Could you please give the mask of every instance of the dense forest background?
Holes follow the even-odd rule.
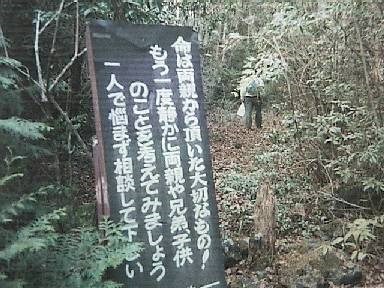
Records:
[[[90,1],[0,0],[0,287],[120,287],[116,284],[103,278],[105,270],[116,266],[133,253],[140,253],[140,246],[128,243],[117,224],[105,219],[97,227],[92,170],[92,140],[94,129],[90,86],[86,64],[85,33],[86,22],[92,19],[107,19],[137,23],[156,23],[194,26],[201,42],[205,91],[213,143],[223,137],[237,138],[237,130],[223,130],[231,124],[239,126],[235,114],[241,100],[236,96],[251,79],[259,78],[264,81],[263,106],[264,117],[263,130],[247,142],[233,142],[236,147],[245,146],[233,157],[248,161],[245,166],[228,166],[217,162],[221,152],[213,146],[221,226],[224,239],[254,238],[253,215],[260,186],[267,181],[276,197],[277,253],[267,261],[267,270],[259,269],[254,283],[235,282],[231,268],[227,272],[232,287],[259,287],[263,282],[264,287],[328,287],[297,283],[302,278],[329,280],[322,269],[313,267],[314,262],[329,266],[325,259],[336,257],[341,266],[361,270],[366,281],[384,285],[384,265],[382,257],[384,250],[384,114],[384,0],[248,0],[164,1],[116,0]],[[250,264],[240,262],[236,269],[250,274]]]

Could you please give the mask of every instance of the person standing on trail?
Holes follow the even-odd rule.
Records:
[[[252,80],[247,86],[244,93],[242,93],[241,97],[245,107],[245,125],[249,130],[252,126],[252,114],[255,109],[255,122],[257,128],[261,128],[262,124],[262,116],[261,112],[262,100],[262,91],[264,84],[261,79],[257,78]]]

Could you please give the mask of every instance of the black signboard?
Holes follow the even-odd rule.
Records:
[[[129,259],[116,271],[117,280],[132,288],[156,287],[169,288],[226,288],[221,245],[218,229],[218,222],[203,98],[199,48],[196,34],[191,28],[159,25],[142,25],[120,24],[104,21],[95,21],[88,26],[87,37],[88,57],[92,83],[98,145],[98,173],[104,196],[103,211],[113,219],[124,223],[124,232],[130,241],[144,243],[144,249],[140,256]]]

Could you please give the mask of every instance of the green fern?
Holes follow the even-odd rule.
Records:
[[[127,238],[123,236],[121,226],[109,220],[105,219],[99,224],[100,232],[96,234],[92,230],[82,229],[77,231],[68,238],[68,235],[62,239],[66,241],[73,239],[69,242],[73,245],[66,252],[67,257],[70,259],[75,256],[77,263],[80,263],[76,271],[83,280],[90,286],[87,287],[92,287],[101,281],[106,269],[110,267],[115,268],[123,262],[127,258],[131,257],[140,250],[139,246],[136,244],[129,243]],[[113,284],[109,281],[109,285]],[[73,241],[75,238],[78,241]]]
[[[18,70],[22,68],[22,66],[20,62],[14,59],[7,57],[0,57],[0,89],[2,88],[6,90],[9,89],[17,88],[18,87],[17,83],[19,80],[19,75],[17,71]]]
[[[31,224],[17,232],[15,240],[9,245],[4,249],[0,251],[0,259],[8,261],[12,259],[23,252],[28,251],[35,252],[48,247],[54,244],[58,237],[58,235],[53,227],[52,222],[60,219],[65,216],[65,209],[59,209],[41,217],[35,221]]]
[[[0,212],[0,224],[4,224],[7,223],[12,222],[14,217],[18,216],[22,212],[26,210],[32,206],[30,205],[37,202],[37,201],[36,197],[37,193],[35,193],[31,194],[23,195],[21,198],[14,202],[10,203],[6,203],[2,208]],[[1,178],[0,181],[2,180]],[[0,185],[1,187],[1,182]]]
[[[44,130],[50,129],[45,124],[37,122],[30,122],[30,121],[14,117],[8,119],[0,119],[0,131],[13,135],[13,136],[25,138],[33,140],[44,139],[44,135],[42,133],[43,129]]]
[[[0,154],[7,155],[5,161],[0,164],[0,175],[0,288],[42,287],[84,288],[93,287],[115,288],[123,286],[112,281],[104,281],[103,277],[107,269],[119,266],[126,258],[131,257],[140,251],[140,245],[130,243],[122,232],[121,225],[106,219],[100,223],[100,230],[94,227],[69,230],[71,225],[63,221],[66,216],[66,209],[62,208],[52,211],[60,205],[65,205],[57,199],[50,199],[52,194],[59,196],[61,192],[52,185],[35,189],[40,184],[28,182],[28,172],[22,173],[15,166],[23,163],[17,162],[25,157],[18,156],[14,157],[14,153],[29,156],[33,155],[30,142],[44,139],[44,132],[50,129],[46,124],[34,122],[15,117],[21,113],[21,92],[34,93],[31,89],[27,90],[20,84],[20,70],[24,68],[18,61],[8,58],[0,57]],[[73,207],[68,205],[68,211],[73,211]],[[43,215],[32,221],[38,215]],[[22,177],[27,174],[26,180]]]
[[[9,182],[17,178],[23,177],[25,175],[21,173],[16,173],[14,174],[13,174],[0,178],[0,187],[3,186],[4,186]]]
[[[17,68],[22,68],[22,64],[18,61],[12,58],[6,57],[0,57],[0,66],[2,65],[6,66],[10,68],[19,69]]]
[[[24,259],[28,262],[34,263],[35,270],[33,274],[29,274],[25,280],[29,283],[35,283],[39,287],[52,287],[53,282],[55,287],[69,287],[73,288],[98,287],[109,287],[107,288],[121,287],[120,284],[110,281],[103,281],[103,277],[107,268],[115,268],[123,262],[127,257],[131,257],[140,251],[140,245],[129,243],[127,238],[123,236],[121,226],[105,219],[101,222],[99,231],[93,228],[85,228],[75,229],[68,233],[59,237],[54,246],[47,250],[40,251],[35,255],[30,254],[28,259]],[[49,267],[49,269],[38,269],[43,267]]]
[[[1,87],[5,89],[13,88],[17,87],[16,82],[17,84],[17,78],[15,77],[10,77],[10,75],[7,75],[7,77],[0,75],[0,87]]]
[[[0,280],[0,287],[5,288],[21,288],[25,287],[26,283],[24,281],[20,280],[6,281],[8,280]]]
[[[30,86],[26,88],[24,84],[23,87],[19,87],[20,80],[20,70],[24,69],[21,63],[14,59],[4,57],[0,57],[0,118],[7,118],[14,115],[18,115],[22,112],[22,107],[21,94],[25,92],[29,93],[31,90]]]

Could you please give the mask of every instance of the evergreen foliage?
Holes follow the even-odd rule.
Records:
[[[73,212],[75,203],[60,200],[64,189],[57,185],[42,178],[39,182],[33,181],[34,171],[24,171],[30,165],[38,167],[35,163],[31,163],[30,158],[34,156],[33,151],[42,150],[43,142],[51,135],[46,133],[52,131],[45,123],[28,120],[20,117],[22,109],[10,109],[14,106],[21,105],[20,91],[24,89],[21,85],[22,81],[20,71],[22,65],[14,59],[1,57],[0,62],[0,103],[8,103],[8,109],[3,106],[0,113],[0,141],[1,145],[0,154],[4,159],[0,166],[0,215],[0,287],[16,288],[21,287],[112,287],[118,287],[122,285],[104,279],[105,272],[110,268],[115,268],[123,262],[126,258],[130,258],[140,250],[138,245],[130,243],[123,234],[120,225],[106,219],[101,222],[98,229],[89,225],[78,229],[65,225],[69,217],[67,210]],[[19,154],[23,152],[23,156],[13,156]]]
[[[384,6],[382,1],[331,0],[317,1],[254,1],[250,0],[234,1],[211,1],[189,2],[190,8],[183,13],[186,19],[193,10],[194,20],[189,19],[185,22],[198,20],[204,54],[207,96],[213,107],[221,107],[218,113],[227,113],[230,119],[230,101],[239,107],[239,99],[226,96],[231,93],[236,96],[244,94],[246,87],[255,79],[264,80],[264,110],[272,112],[274,132],[267,137],[275,144],[255,158],[267,160],[255,164],[255,169],[274,183],[277,196],[281,196],[278,206],[279,233],[296,233],[307,236],[321,229],[323,218],[330,222],[342,220],[345,224],[344,242],[351,242],[351,233],[370,231],[374,237],[356,243],[355,251],[342,246],[356,260],[362,260],[364,255],[379,257],[380,252],[369,253],[377,248],[382,249],[383,230],[378,228],[366,219],[378,219],[384,212],[383,136],[384,114],[383,81],[384,77],[382,44],[384,37],[382,22]],[[301,215],[306,215],[304,207],[311,211],[299,221],[289,212],[296,209],[295,204],[302,204]],[[234,207],[237,197],[244,199],[237,188],[230,197],[228,208]],[[281,171],[280,162],[282,158],[295,173]],[[251,174],[250,178],[256,182],[260,176]],[[229,188],[220,187],[224,192]],[[353,223],[364,223],[359,226]]]
[[[17,70],[23,68],[20,62],[14,59],[0,56],[0,119],[7,118],[11,116],[19,115],[22,109],[21,104],[20,92],[19,85],[20,76]]]
[[[319,1],[256,1],[252,0],[162,1],[155,0],[65,1],[62,12],[56,13],[61,1],[38,0],[29,6],[33,8],[1,23],[4,35],[0,35],[0,140],[0,176],[0,287],[120,287],[115,283],[104,279],[105,271],[118,265],[126,258],[139,251],[139,246],[128,243],[117,224],[107,220],[100,222],[99,230],[93,229],[94,199],[84,192],[83,180],[87,178],[85,154],[90,149],[93,130],[89,83],[83,56],[77,58],[64,70],[65,65],[72,60],[74,50],[78,53],[84,45],[85,21],[92,19],[106,19],[136,23],[165,23],[191,26],[197,29],[202,45],[206,94],[212,106],[226,108],[225,113],[240,103],[232,94],[242,94],[249,83],[256,79],[264,80],[265,108],[273,107],[285,130],[272,132],[268,137],[273,144],[269,150],[255,156],[256,174],[228,174],[221,186],[228,199],[255,198],[247,189],[254,191],[265,177],[271,180],[279,197],[284,198],[278,205],[279,234],[300,232],[303,237],[318,230],[320,221],[347,216],[337,214],[336,205],[342,203],[352,210],[345,235],[336,238],[332,245],[337,247],[355,244],[350,256],[360,261],[370,253],[368,244],[378,241],[384,208],[384,143],[383,52],[384,30],[382,26],[384,1],[329,0]],[[37,76],[31,33],[34,29],[36,11],[40,12],[41,26],[48,25],[40,35],[39,47],[42,82]],[[314,216],[309,220],[296,221],[290,210],[298,203],[311,207]],[[251,207],[228,205],[225,212],[236,216],[239,224],[248,217]],[[63,72],[51,92],[47,103],[40,102],[42,84],[48,87]],[[32,57],[25,62],[5,56],[5,49],[17,55],[19,49]],[[20,34],[7,33],[7,28],[19,22],[23,27]],[[281,162],[292,171],[280,173]],[[4,1],[4,6],[14,3],[26,3],[20,0]],[[23,43],[22,47],[12,47],[12,43]],[[86,144],[79,145],[81,136]]]
[[[33,122],[15,117],[12,117],[8,119],[0,119],[0,130],[1,132],[10,134],[13,137],[18,137],[25,138],[33,140],[43,139],[44,137],[41,131],[48,128],[44,123]]]
[[[33,206],[41,196],[46,195],[47,187],[39,189],[36,193],[24,195],[14,202],[4,203],[5,197],[1,196],[2,204],[0,211],[0,236],[0,287],[52,287],[52,285],[59,287],[120,287],[111,281],[103,281],[103,275],[108,268],[115,268],[127,258],[139,252],[139,246],[128,242],[127,238],[122,233],[121,226],[107,219],[103,220],[99,226],[99,232],[94,228],[87,228],[73,229],[68,233],[62,234],[57,231],[57,223],[64,221],[67,213],[65,208],[57,209],[41,216],[29,223],[29,219]],[[11,185],[11,180],[22,176],[22,174],[13,174],[0,178],[0,189],[3,190],[7,184]]]
[[[19,80],[19,76],[16,70],[22,68],[22,64],[18,61],[14,59],[6,57],[0,57],[0,89],[4,90],[16,88],[18,86],[17,81]]]

